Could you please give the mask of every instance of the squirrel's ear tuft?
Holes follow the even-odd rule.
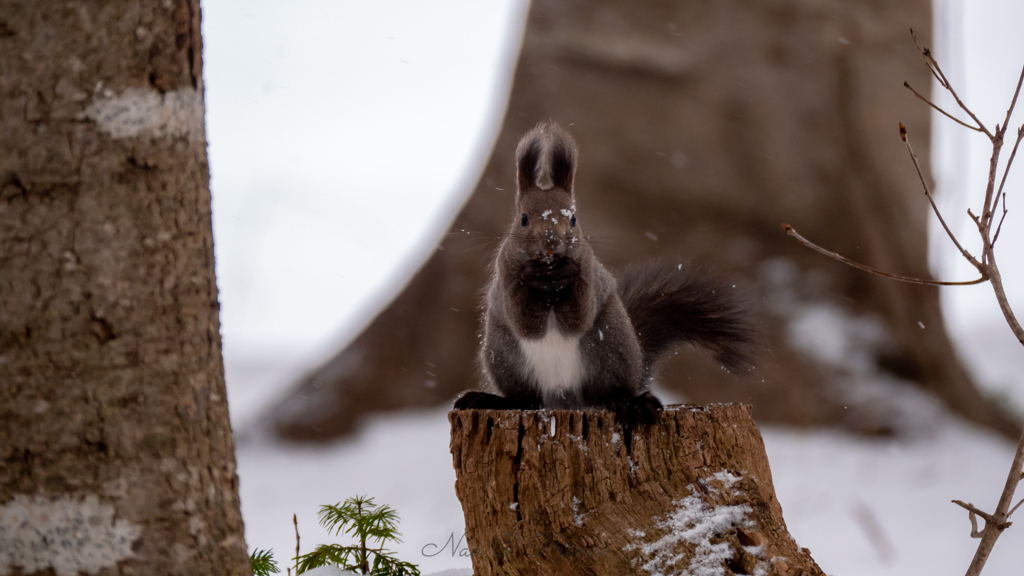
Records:
[[[552,121],[540,123],[521,138],[516,151],[517,177],[518,190],[521,193],[534,188],[547,189],[553,186],[563,189],[571,194],[573,189],[573,183],[577,160],[576,144],[568,132]]]
[[[548,153],[550,166],[550,177],[553,185],[563,189],[571,194],[573,190],[574,177],[577,161],[577,152],[575,142],[568,132],[561,128],[558,124],[550,123],[549,132],[550,144]]]
[[[518,191],[522,192],[528,189],[536,187],[539,176],[539,167],[542,150],[542,139],[543,133],[538,126],[525,135],[520,141],[517,147],[516,153],[517,183]]]

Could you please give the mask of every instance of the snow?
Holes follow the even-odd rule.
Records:
[[[726,470],[721,470],[708,477],[706,481],[708,481],[711,488],[714,492],[718,492],[720,490],[730,490],[734,484],[741,479],[737,476]],[[710,484],[711,479],[721,484],[720,488]]]
[[[527,7],[525,0],[480,3],[464,0],[363,2],[236,0],[204,3],[204,79],[224,348],[233,425],[237,433],[240,487],[248,546],[274,549],[282,567],[295,550],[291,514],[298,513],[304,551],[331,539],[314,521],[318,505],[368,493],[399,511],[404,542],[395,546],[400,558],[419,563],[425,573],[454,568],[444,576],[465,576],[469,564],[448,446],[448,426],[443,409],[412,411],[367,419],[354,437],[320,447],[282,445],[254,433],[263,410],[283,394],[292,381],[352,337],[407,279],[404,272],[425,258],[476,181],[499,128]],[[953,573],[964,570],[976,546],[965,513],[948,502],[956,497],[990,510],[995,505],[1013,453],[1003,438],[955,420],[914,390],[883,380],[862,360],[873,346],[884,345],[867,318],[855,318],[824,303],[798,313],[792,336],[804,348],[851,374],[861,403],[895,395],[917,433],[876,440],[828,430],[762,429],[777,491],[789,529],[827,571],[842,576]],[[1024,46],[1014,28],[1024,17],[1024,2],[937,0],[938,53],[948,76],[967,85],[960,93],[990,125],[1000,120],[1024,55]],[[1024,351],[1003,323],[988,285],[942,289],[948,326],[967,364],[981,385],[1024,413]],[[948,221],[976,254],[965,206],[977,206],[988,158],[984,141],[936,118],[933,162],[938,183],[937,200]],[[1024,241],[1024,226],[1012,204],[1024,187],[1022,165],[1009,178],[1011,210],[997,252],[1014,307],[1024,311],[1024,259],[1012,257]],[[1004,532],[985,573],[1016,574],[1024,560],[1024,521]],[[972,277],[937,225],[933,230],[933,269],[946,280]],[[672,164],[682,169],[689,159],[673,151]]]
[[[691,495],[675,502],[676,509],[663,520],[656,522],[655,526],[667,532],[655,542],[629,545],[624,550],[640,549],[644,561],[638,566],[653,576],[664,576],[668,574],[676,574],[680,576],[723,576],[727,573],[723,562],[732,559],[734,552],[729,542],[711,543],[711,539],[722,536],[735,528],[752,528],[755,524],[748,518],[752,510],[748,504],[710,506],[699,497],[696,490],[691,486]],[[672,569],[684,558],[678,550],[679,543],[696,544],[693,555],[682,571]],[[630,535],[638,539],[647,536],[638,530]]]
[[[958,498],[990,510],[994,508],[1007,475],[1014,449],[1006,440],[947,416],[931,437],[899,440],[875,440],[854,437],[833,431],[801,431],[771,428],[763,433],[777,493],[788,526],[797,543],[808,548],[826,572],[846,575],[955,573],[965,571],[979,541],[969,538],[970,528],[966,513],[949,501]],[[1000,537],[985,573],[1006,574],[1016,573],[1024,559],[1024,532],[1009,529]],[[863,520],[862,507],[877,520],[875,528]],[[892,554],[888,554],[872,540],[887,542]]]
[[[316,523],[316,513],[321,504],[334,503],[356,495],[370,495],[379,504],[387,504],[398,512],[402,543],[389,546],[401,559],[418,564],[424,574],[450,568],[470,568],[469,556],[459,556],[466,549],[461,508],[454,491],[455,476],[449,451],[449,426],[445,409],[408,412],[370,420],[354,437],[324,446],[299,446],[281,444],[254,434],[243,434],[237,445],[239,484],[247,542],[251,548],[273,548],[281,566],[294,554],[295,542],[292,514],[297,514],[303,552],[310,551],[316,544],[344,541],[344,536],[335,539]]]
[[[1009,468],[1014,448],[1006,440],[943,413],[929,435],[883,439],[860,437],[838,431],[802,430],[765,426],[761,429],[787,526],[799,545],[806,546],[826,573],[859,576],[949,573],[966,569],[978,541],[969,537],[968,515],[949,501],[958,498],[986,509],[994,508]],[[273,548],[282,566],[295,547],[291,515],[297,512],[304,552],[316,544],[335,541],[316,524],[315,513],[320,504],[336,502],[357,494],[368,494],[398,510],[403,542],[392,547],[401,559],[419,564],[424,574],[446,569],[469,569],[471,565],[464,537],[462,510],[454,492],[455,477],[448,448],[449,428],[444,409],[405,412],[369,419],[354,438],[319,447],[296,447],[249,435],[239,442],[237,458],[248,547]],[[1015,574],[1024,560],[1024,531],[1013,526],[1000,537],[985,572],[993,574]],[[725,490],[734,474],[722,473],[708,478]],[[866,523],[861,509],[867,509],[877,522]],[[887,542],[890,554],[879,548],[878,542]],[[697,504],[679,504],[685,512]]]
[[[579,508],[581,503],[579,499],[574,495],[572,498],[572,508],[574,523],[578,525],[582,525],[583,518],[586,516],[586,513],[580,515]]]

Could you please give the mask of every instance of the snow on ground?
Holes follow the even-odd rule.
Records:
[[[806,546],[826,573],[843,576],[873,576],[919,574],[954,574],[966,571],[978,541],[970,538],[967,514],[949,501],[957,498],[990,510],[995,506],[1011,462],[1013,447],[1004,439],[945,415],[946,421],[931,436],[908,439],[859,438],[840,432],[766,427],[762,430],[777,492],[790,531],[801,546]],[[367,494],[399,511],[403,542],[394,547],[400,558],[419,564],[424,573],[471,567],[470,559],[459,555],[464,550],[462,509],[455,495],[446,410],[436,408],[371,418],[353,438],[320,447],[296,447],[249,435],[240,439],[237,452],[242,508],[249,547],[273,548],[282,567],[295,546],[291,515],[297,512],[303,552],[316,544],[332,541],[315,522],[318,505],[337,502],[358,494]],[[1024,563],[1024,522],[1006,531],[997,544],[985,574],[1019,574]]]
[[[250,547],[273,548],[280,565],[285,565],[283,559],[293,555],[295,544],[292,514],[297,513],[303,553],[310,551],[315,544],[344,540],[332,540],[316,522],[316,513],[320,504],[336,503],[358,494],[373,496],[378,504],[387,504],[398,511],[403,542],[393,547],[401,559],[418,564],[425,574],[450,568],[470,568],[469,557],[459,557],[458,552],[465,549],[464,541],[456,545],[454,555],[449,539],[462,537],[463,523],[461,508],[454,491],[455,476],[449,451],[449,426],[445,410],[410,411],[372,419],[353,437],[320,447],[282,444],[263,438],[243,436],[236,447],[246,540]]]
[[[404,539],[397,552],[429,572],[470,567],[468,558],[459,557],[462,518],[448,452],[448,426],[443,410],[409,412],[368,420],[358,436],[323,447],[288,447],[247,432],[299,374],[335,352],[400,286],[411,262],[418,262],[472,186],[498,129],[528,3],[522,0],[483,3],[461,0],[368,2],[204,0],[204,70],[218,268],[226,366],[233,423],[236,432],[243,513],[249,547],[273,547],[283,567],[295,548],[290,514],[298,512],[304,551],[328,538],[315,521],[317,505],[364,493],[399,510]],[[791,531],[831,575],[956,573],[964,571],[974,549],[966,514],[948,502],[955,497],[991,509],[1004,481],[1013,449],[1004,440],[953,420],[907,440],[864,439],[833,431],[763,430],[777,489]],[[962,94],[991,125],[1000,119],[1020,65],[1021,43],[1016,28],[1024,4],[1003,0],[936,0],[940,56],[951,79],[966,83]],[[988,285],[943,292],[950,329],[980,384],[1024,412],[1024,353],[1000,322]],[[936,118],[934,161],[941,205],[949,223],[973,247],[965,205],[977,205],[987,157],[984,144]],[[1004,278],[1011,290],[1024,285],[1024,263],[1012,250],[1024,243],[1024,228],[1013,206],[1024,177],[1019,169],[1008,180],[1012,212],[1000,243]],[[1024,520],[1001,537],[986,574],[1019,574],[1024,563]],[[970,278],[947,239],[936,236],[935,268],[943,278]]]
[[[989,510],[994,509],[1009,470],[1014,448],[1006,440],[951,418],[933,437],[910,440],[870,439],[853,437],[836,431],[803,431],[769,428],[763,432],[778,497],[783,508],[786,523],[797,542],[808,549],[826,573],[847,576],[865,575],[950,574],[965,573],[979,541],[969,537],[970,527],[966,512],[949,502],[957,498]],[[1024,530],[1009,528],[998,541],[985,574],[1019,574],[1024,563]]]

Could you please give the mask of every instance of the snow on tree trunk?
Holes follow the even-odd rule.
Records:
[[[787,531],[775,493],[763,442],[747,405],[727,404],[706,406],[673,406],[665,411],[659,425],[624,433],[610,412],[578,411],[451,411],[451,450],[457,475],[456,488],[466,519],[466,540],[476,576],[507,574],[577,575],[668,574],[704,576],[740,574],[809,576],[823,574],[806,549],[799,548]]]
[[[0,10],[0,261],[0,574],[249,574],[222,367],[204,117],[199,0],[151,0],[79,3],[15,0]]]

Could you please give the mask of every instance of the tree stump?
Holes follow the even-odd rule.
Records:
[[[457,473],[456,490],[464,510],[467,543],[476,576],[533,574],[556,575],[690,574],[704,576],[733,574],[807,576],[823,574],[806,549],[800,549],[787,531],[775,493],[763,442],[747,405],[669,406],[658,425],[624,432],[610,411],[451,411],[453,465]]]

